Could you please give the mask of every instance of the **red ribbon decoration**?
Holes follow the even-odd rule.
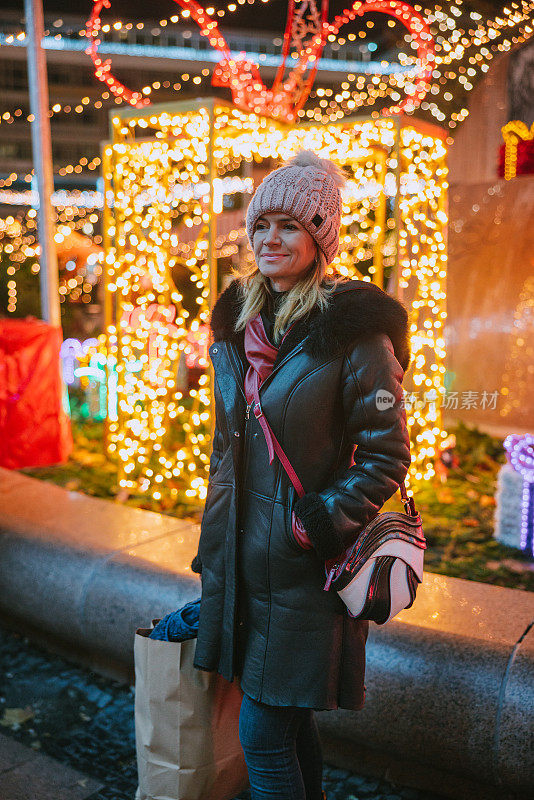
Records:
[[[235,105],[243,109],[291,123],[296,121],[299,110],[304,106],[312,87],[325,42],[329,35],[336,35],[342,26],[369,12],[385,13],[395,18],[406,27],[417,46],[417,69],[413,82],[401,102],[381,110],[382,116],[413,111],[420,103],[430,88],[434,59],[434,44],[431,32],[424,18],[411,6],[401,0],[376,0],[372,2],[355,2],[331,23],[327,23],[328,0],[321,0],[321,30],[300,53],[297,63],[290,71],[287,78],[283,80],[290,47],[295,11],[295,0],[290,0],[281,61],[272,88],[268,89],[261,80],[258,64],[244,59],[234,59],[218,25],[195,0],[175,0],[200,27],[201,35],[207,37],[212,47],[220,52],[222,56],[213,73],[212,82],[214,86],[226,86],[230,88]],[[111,7],[111,0],[95,0],[86,28],[86,36],[92,41],[86,51],[93,61],[97,78],[106,84],[112,93],[123,98],[134,107],[150,106],[150,100],[139,92],[133,92],[112,75],[110,58],[103,61],[98,54],[100,22],[100,10]]]

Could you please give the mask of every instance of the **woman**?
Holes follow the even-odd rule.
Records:
[[[195,667],[218,672],[230,681],[238,675],[244,694],[240,717],[240,738],[248,767],[253,799],[321,800],[322,755],[313,709],[361,709],[364,702],[365,645],[369,622],[351,619],[337,593],[324,591],[326,561],[339,557],[405,478],[411,457],[400,383],[409,361],[406,312],[401,304],[373,285],[362,281],[326,282],[325,270],[338,251],[343,177],[334,164],[302,150],[291,162],[269,174],[256,190],[247,212],[247,233],[254,252],[255,267],[233,281],[217,300],[211,319],[216,419],[208,489],[198,553],[191,567],[202,574],[202,598]],[[263,413],[307,493],[298,498],[283,466],[269,445],[252,406],[255,386],[259,391]]]

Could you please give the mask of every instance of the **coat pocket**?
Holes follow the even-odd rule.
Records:
[[[232,452],[229,445],[224,452],[213,474],[210,479],[209,483],[215,485],[233,485],[234,477],[234,472]]]
[[[233,489],[230,484],[211,483],[208,492],[207,500],[201,522],[201,530],[199,544],[199,554],[203,565],[211,566],[215,559],[224,559],[224,551],[227,525]]]
[[[284,532],[286,540],[291,548],[295,551],[301,553],[306,552],[295,539],[292,527],[292,513],[297,498],[296,495],[296,490],[291,483],[288,489],[288,497],[285,509],[285,519]]]

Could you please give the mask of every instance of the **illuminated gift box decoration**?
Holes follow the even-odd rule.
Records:
[[[514,179],[517,175],[534,174],[534,123],[529,130],[527,125],[521,121],[514,120],[509,122],[501,128],[504,141],[499,152],[498,175],[508,180]]]
[[[101,345],[116,374],[117,418],[107,420],[107,451],[118,459],[120,487],[129,492],[148,491],[157,500],[170,487],[193,504],[205,498],[208,479],[212,396],[206,325],[218,293],[217,260],[224,257],[236,264],[253,258],[245,240],[244,215],[254,185],[266,172],[304,147],[340,164],[349,179],[344,193],[340,251],[328,273],[371,280],[401,298],[411,310],[412,365],[406,377],[406,391],[417,392],[422,401],[406,407],[414,446],[412,476],[425,479],[434,474],[434,458],[447,432],[441,430],[440,399],[444,393],[447,178],[445,135],[440,128],[403,116],[374,119],[348,118],[326,125],[307,123],[292,126],[242,110],[220,99],[208,98],[137,109],[126,108],[113,112],[111,123],[112,140],[102,151],[105,186],[104,228],[106,333]],[[190,351],[192,334],[201,344],[194,364],[204,369],[196,385],[185,389],[176,385],[180,356]],[[130,362],[141,363],[141,369],[131,370]]]

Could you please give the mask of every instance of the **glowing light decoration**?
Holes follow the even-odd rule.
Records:
[[[186,365],[189,369],[195,368],[204,369],[208,361],[208,351],[209,345],[210,329],[208,325],[201,325],[189,331],[186,336],[188,344],[184,349]]]
[[[5,218],[0,218],[0,263],[5,266],[8,297],[7,311],[14,314],[17,310],[18,298],[17,282],[20,277],[19,273],[28,267],[37,284],[40,268],[39,259],[40,249],[36,235],[36,220],[37,212],[34,207],[27,210],[19,210],[16,215],[9,215]],[[78,251],[79,259],[75,275],[68,270],[61,270],[59,285],[60,301],[65,302],[67,298],[71,301],[77,302],[90,303],[93,287],[101,272],[100,263],[101,253],[87,252],[93,248],[91,244],[87,249],[81,246]],[[82,207],[66,207],[55,210],[56,233],[54,237],[59,256],[64,244],[73,233],[80,231],[84,233],[84,237],[79,237],[79,242],[84,242],[98,219],[97,215]],[[93,245],[99,244],[100,236],[96,233],[92,238]]]
[[[234,103],[240,108],[287,122],[295,121],[311,90],[319,62],[327,37],[336,36],[341,28],[358,17],[371,12],[383,13],[393,17],[407,28],[417,55],[413,80],[406,82],[404,99],[381,111],[382,115],[413,111],[420,104],[430,88],[434,59],[433,37],[425,20],[413,7],[401,0],[375,0],[369,3],[358,0],[330,23],[326,22],[329,0],[322,0],[320,13],[314,0],[297,4],[293,0],[289,0],[288,13],[283,43],[282,58],[272,88],[268,89],[261,80],[258,65],[250,61],[233,57],[216,21],[212,20],[207,11],[194,0],[175,0],[200,28],[201,35],[206,37],[212,47],[221,53],[221,59],[213,73],[212,84],[230,88]],[[95,0],[85,34],[92,41],[86,51],[94,61],[96,77],[107,84],[109,90],[135,107],[149,105],[151,101],[140,92],[132,92],[112,75],[110,58],[103,62],[98,55],[98,34],[101,24],[99,15],[103,7],[110,8],[111,0]],[[287,61],[291,49],[296,53],[296,61],[285,78]]]
[[[515,435],[508,435],[504,441],[504,446],[511,465],[523,477],[523,488],[520,545],[522,550],[534,556],[534,436],[528,434],[523,436]]]
[[[207,114],[195,118],[182,114],[183,132],[173,140],[159,139],[123,142],[122,131],[114,122],[114,145],[104,148],[104,185],[105,299],[106,334],[102,343],[108,366],[108,390],[113,396],[107,428],[107,452],[118,461],[120,488],[127,492],[150,493],[154,499],[199,503],[205,497],[207,482],[205,477],[208,460],[210,391],[208,375],[201,374],[196,387],[178,386],[179,362],[191,353],[191,333],[206,325],[209,316],[210,266],[207,262],[206,232],[210,225],[205,203],[211,192],[210,172],[204,165],[208,157],[209,123]],[[173,269],[185,276],[193,292],[188,309],[173,279]],[[134,133],[141,134],[144,128],[152,127],[157,117],[139,118]],[[194,242],[185,256],[180,241],[190,230]],[[205,371],[208,361],[200,355],[198,365]],[[141,368],[128,369],[132,361]],[[241,190],[250,191],[244,182]]]
[[[516,177],[517,173],[518,151],[518,146],[521,141],[534,141],[534,123],[529,130],[526,124],[521,121],[514,120],[507,123],[502,129],[502,133],[505,144],[505,157],[504,176],[506,180],[510,180]]]
[[[267,90],[261,80],[258,65],[248,61],[234,59],[216,21],[212,20],[207,11],[194,0],[175,0],[200,28],[201,35],[206,37],[212,47],[221,53],[221,60],[213,75],[213,84],[219,86],[229,86],[235,103],[242,107],[289,121],[294,119],[307,98],[312,85],[326,36],[326,17],[328,9],[328,0],[322,0],[321,13],[317,11],[315,0],[299,4],[295,11],[295,0],[290,0],[283,47],[282,60],[271,90]],[[111,74],[111,60],[102,61],[98,55],[98,33],[101,27],[100,14],[102,8],[111,8],[111,0],[95,0],[91,15],[86,27],[86,36],[92,40],[86,51],[90,56],[95,67],[95,76],[107,84],[109,90],[135,107],[150,105],[150,100],[140,92],[131,91]],[[297,65],[293,67],[285,81],[286,64],[291,46],[298,49],[299,56]]]
[[[534,362],[534,275],[528,275],[520,290],[516,307],[514,311],[512,327],[502,378],[502,384],[500,392],[504,400],[499,413],[501,417],[506,418],[529,409],[534,388],[534,376],[532,366]]]
[[[112,356],[107,356],[105,347],[103,345],[104,337],[100,337],[79,357],[79,366],[74,369],[74,377],[80,384],[85,391],[86,404],[89,416],[101,420],[117,421],[118,417],[117,402],[117,386],[118,380],[116,368],[116,359]],[[125,366],[126,373],[139,373],[143,366],[141,360],[131,360]]]
[[[113,390],[116,382],[113,359],[108,360],[101,347],[101,341],[93,336],[84,340],[79,340],[75,338],[67,338],[61,343],[60,356],[62,364],[62,374],[66,385],[74,387],[79,386],[84,390],[85,398],[85,408],[81,413],[95,419],[116,418],[116,395]],[[139,371],[141,367],[141,362],[130,362],[127,366],[128,371]],[[65,410],[71,414],[70,402]]]
[[[81,358],[82,364],[74,370],[74,374],[75,378],[79,379],[85,390],[86,403],[89,416],[94,419],[101,420],[105,419],[109,412],[108,403],[106,360],[105,356],[94,351],[90,351],[85,359]]]
[[[148,307],[136,306],[131,311],[124,310],[120,322],[122,330],[134,336],[139,329],[145,329],[147,344],[146,353],[147,357],[146,361],[147,373],[152,386],[165,387],[167,376],[165,368],[165,361],[167,345],[167,337],[171,336],[175,338],[179,335],[180,329],[174,322],[176,314],[176,309],[174,305],[168,307],[151,303]]]
[[[124,99],[133,106],[137,107],[150,104],[150,100],[140,92],[131,91],[113,76],[111,72],[111,60],[107,59],[103,61],[98,54],[98,46],[101,42],[98,36],[101,26],[100,13],[103,8],[109,9],[111,6],[111,0],[94,0],[94,4],[88,21],[85,34],[91,41],[85,52],[91,57],[95,68],[95,77],[102,82],[106,84],[110,91],[116,96]]]
[[[469,112],[466,94],[474,88],[477,81],[490,67],[492,59],[527,41],[534,35],[533,0],[509,1],[492,16],[474,11],[471,3],[455,0],[455,4],[410,8],[410,13],[420,12],[433,37],[432,96],[424,99],[420,106],[423,111],[453,129],[465,120]],[[404,38],[409,48],[418,52],[399,53],[399,67],[386,78],[378,67],[370,84],[360,83],[361,75],[348,74],[337,93],[330,88],[318,89],[328,96],[336,95],[327,110],[320,102],[317,108],[298,109],[298,115],[329,122],[362,106],[370,109],[376,102],[380,107],[388,96],[398,104],[406,87],[411,90],[413,77],[424,60],[413,35],[410,31]],[[111,3],[94,0],[95,7],[85,30],[78,33],[92,41],[87,50],[94,62],[97,75],[104,84],[102,98],[93,103],[97,109],[113,94],[115,103],[149,104],[148,97],[153,90],[171,86],[171,81],[155,81],[134,93],[113,78],[109,62],[102,62],[98,55],[99,37],[101,33],[111,36],[114,42],[130,42],[130,32],[142,30],[153,23],[115,21],[101,25],[99,15],[102,8],[109,8]],[[290,15],[282,45],[286,47],[290,28],[300,60],[294,59],[293,67],[307,58],[307,44],[314,48],[313,26],[317,24],[317,7],[319,0],[294,0],[293,26],[289,25]],[[57,19],[54,23],[54,35],[45,37],[46,45],[62,49],[78,45],[70,37],[74,30]],[[213,18],[236,12],[245,1],[229,3],[227,9],[198,6],[202,18],[210,17],[210,22],[205,24],[205,35],[209,38],[217,29]],[[158,27],[150,29],[150,41],[166,33],[167,25],[192,18],[192,7],[183,7],[180,13],[159,21]],[[87,104],[92,103],[89,97],[83,97],[76,105],[55,103],[48,113],[83,113]],[[337,47],[361,39],[365,41],[374,24],[370,20],[363,31],[344,33],[337,40]],[[26,46],[24,30],[0,36],[1,46]],[[0,114],[0,124],[11,124],[26,113],[21,106]],[[249,77],[254,79],[245,86],[253,89],[256,82],[261,101],[263,91],[271,92],[263,86],[255,64],[251,64]],[[202,78],[185,72],[179,80],[201,85]],[[387,21],[390,28],[403,21],[397,16]],[[351,7],[365,13],[366,4],[362,2]],[[0,180],[0,185],[10,186],[10,177]],[[180,91],[183,83],[173,83],[174,91]],[[314,62],[310,57],[308,77],[313,70]],[[220,51],[223,60],[228,56],[223,45]],[[355,66],[355,73],[361,73],[361,62]],[[202,77],[208,77],[209,69],[202,69]],[[338,36],[326,32],[331,42]],[[412,16],[413,27],[417,27],[417,18]],[[351,91],[350,84],[355,81],[358,85]],[[306,39],[302,35],[304,29],[310,34]],[[33,118],[31,114],[25,117],[30,123]],[[68,164],[66,175],[73,168]],[[246,0],[250,6],[256,0]],[[369,42],[369,48],[377,45]]]
[[[355,18],[371,11],[383,13],[391,16],[404,25],[407,29],[411,38],[412,45],[417,51],[417,58],[415,66],[413,82],[407,83],[404,88],[407,96],[401,101],[381,110],[382,115],[395,114],[414,111],[422,101],[429,90],[434,61],[434,43],[430,29],[424,18],[407,3],[396,0],[376,0],[376,2],[355,2],[352,7],[336,17],[333,24],[329,26],[329,33],[336,35],[342,26]]]
[[[443,394],[446,254],[445,248],[447,179],[445,133],[440,128],[405,117],[373,119],[347,118],[331,125],[305,124],[291,126],[271,118],[246,112],[229,103],[211,98],[117,111],[112,119],[112,142],[104,148],[104,247],[106,334],[100,347],[117,376],[116,386],[107,389],[116,394],[116,418],[108,417],[108,453],[118,461],[120,486],[126,491],[150,493],[158,501],[172,488],[188,502],[199,503],[205,496],[208,480],[212,411],[212,377],[207,356],[209,311],[218,294],[217,258],[230,257],[243,264],[253,260],[242,225],[243,209],[234,215],[240,227],[230,227],[217,199],[221,181],[236,175],[259,181],[254,167],[269,159],[289,159],[299,148],[309,148],[342,166],[349,179],[343,200],[340,252],[327,272],[375,282],[402,296],[411,313],[413,361],[405,386],[428,393],[428,406],[408,412],[413,442],[413,477],[419,479],[433,475],[435,458],[447,433],[441,429],[440,407],[435,398]],[[197,385],[185,385],[179,379],[181,359],[201,372]],[[243,180],[235,201],[246,206],[251,186]],[[133,362],[143,365],[135,372],[128,367]],[[151,368],[151,351],[158,369]]]
[[[76,370],[79,366],[80,359],[87,355],[88,352],[98,344],[98,340],[93,337],[81,341],[75,338],[68,338],[63,341],[60,350],[60,356],[62,364],[62,372],[63,378],[66,384],[71,385],[75,383],[77,375]]]
[[[315,1],[301,2],[296,6],[294,0],[290,0],[286,25],[283,41],[282,60],[277,72],[272,88],[268,89],[262,82],[257,64],[244,60],[234,60],[228,52],[215,69],[212,82],[216,86],[226,86],[231,89],[234,102],[238,107],[288,122],[294,121],[308,96],[314,81],[318,63],[327,37],[327,24],[328,0],[322,0],[321,11],[318,11]],[[285,77],[287,66],[287,59],[290,52],[296,53],[297,62]],[[175,0],[182,5],[185,0]]]

